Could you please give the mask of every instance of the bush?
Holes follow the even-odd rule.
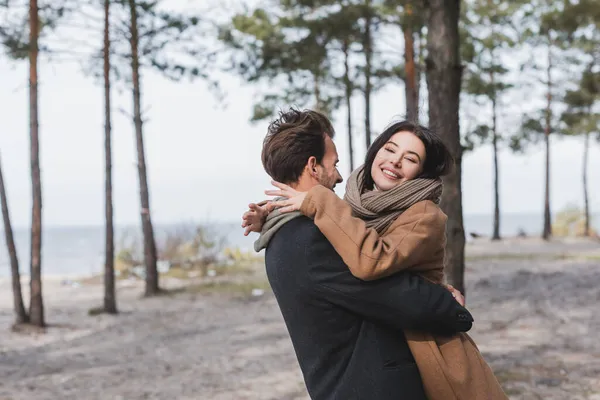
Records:
[[[182,225],[174,229],[161,232],[156,236],[156,241],[159,272],[165,273],[173,268],[184,270],[199,270],[202,276],[206,275],[209,269],[224,261],[228,258],[222,254],[225,243],[224,237],[218,235],[215,230],[205,226],[190,226]],[[115,262],[115,269],[120,277],[128,277],[132,276],[143,277],[145,273],[143,258],[143,243],[140,235],[127,232],[121,238]]]
[[[561,237],[583,237],[585,233],[585,213],[576,206],[569,206],[556,214],[554,220],[552,227],[554,236]],[[593,236],[598,235],[590,226],[590,235]]]

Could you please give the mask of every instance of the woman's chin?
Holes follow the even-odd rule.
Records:
[[[397,185],[397,184],[392,183],[387,180],[383,181],[381,180],[379,181],[375,181],[375,187],[380,191],[385,191],[389,190]]]
[[[397,186],[401,184],[403,180],[402,179],[394,180],[389,179],[385,177],[381,177],[378,179],[374,180],[375,186],[378,190],[382,191],[386,191],[392,189]]]

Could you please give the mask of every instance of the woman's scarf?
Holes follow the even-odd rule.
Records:
[[[364,192],[363,182],[364,166],[360,166],[352,173],[348,180],[344,200],[349,203],[352,208],[354,216],[364,220],[367,226],[373,228],[381,235],[402,213],[413,205],[424,200],[430,200],[439,205],[443,187],[441,179],[418,178],[406,181],[386,191],[373,190]]]

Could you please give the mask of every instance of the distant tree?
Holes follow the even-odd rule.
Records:
[[[404,65],[405,79],[404,78],[405,86],[406,112],[407,119],[415,121],[419,121],[420,85],[421,75],[422,71],[418,59],[422,52],[417,51],[416,43],[416,39],[420,34],[424,26],[424,12],[422,3],[417,1],[405,1],[401,24],[403,32],[405,48],[404,55],[405,61]]]
[[[195,15],[175,13],[165,8],[166,1],[146,0],[103,0],[83,3],[76,14],[78,24],[86,23],[86,29],[102,31],[103,45],[99,48],[93,44],[83,43],[82,53],[87,59],[80,56],[79,61],[85,65],[84,72],[93,76],[103,83],[104,91],[105,125],[105,192],[106,216],[105,305],[112,309],[111,302],[115,302],[113,273],[114,261],[109,261],[114,251],[114,228],[112,224],[112,196],[111,119],[110,92],[114,86],[122,84],[132,93],[133,113],[132,117],[136,141],[138,176],[140,191],[140,211],[144,246],[145,282],[145,296],[152,296],[160,292],[157,264],[157,253],[151,214],[147,167],[143,140],[142,79],[143,70],[153,70],[174,81],[200,78],[209,83],[210,89],[218,92],[218,84],[209,74],[217,52],[197,38],[205,36],[210,26]],[[101,4],[103,19],[97,18],[100,8]],[[102,20],[102,29],[96,25]]]
[[[118,79],[124,80],[131,88],[133,104],[133,121],[136,139],[138,176],[140,192],[140,211],[144,243],[145,285],[145,296],[154,296],[160,292],[157,264],[157,252],[151,213],[150,199],[143,132],[142,91],[142,71],[147,68],[157,71],[168,78],[177,81],[187,77],[191,79],[200,78],[210,83],[212,88],[217,88],[216,82],[209,75],[209,68],[215,56],[214,52],[207,49],[198,38],[202,36],[204,27],[200,19],[194,15],[185,15],[167,11],[162,6],[164,2],[152,0],[115,0],[115,4],[119,5],[113,25],[117,40],[112,40],[110,53],[111,57],[110,68]],[[127,38],[126,42],[120,39]]]
[[[354,152],[352,126],[352,109],[351,104],[353,93],[355,88],[351,78],[350,55],[350,41],[346,39],[342,43],[342,51],[344,55],[344,73],[343,77],[345,93],[344,91],[347,114],[347,134],[348,142],[349,160],[350,172],[354,171]]]
[[[327,54],[330,38],[323,19],[308,19],[303,16],[302,11],[311,11],[312,4],[300,5],[291,4],[286,7],[280,5],[280,16],[259,7],[251,12],[234,15],[230,23],[221,27],[220,39],[232,50],[229,65],[225,66],[226,71],[235,73],[249,83],[261,86],[268,86],[254,106],[252,121],[259,121],[271,117],[282,103],[317,109],[328,114],[340,97],[331,95],[328,85],[331,80],[331,66]],[[301,31],[305,34],[294,34]]]
[[[499,143],[501,139],[498,128],[498,116],[501,105],[501,98],[513,85],[507,81],[509,70],[503,64],[501,57],[501,52],[516,45],[517,41],[516,33],[511,27],[511,20],[519,6],[518,2],[509,3],[496,0],[472,0],[465,3],[467,7],[464,20],[468,31],[463,46],[463,55],[466,62],[465,78],[462,86],[466,93],[476,98],[480,106],[487,103],[491,109],[491,122],[479,123],[471,133],[481,143],[491,143],[493,152],[494,178],[494,211],[492,240],[500,240],[499,163],[498,159]],[[478,101],[483,99],[483,104]]]
[[[566,1],[561,13],[557,15],[556,22],[565,34],[564,47],[573,48],[578,52],[577,60],[583,60],[587,58],[586,66],[574,89],[567,91],[563,99],[567,109],[563,113],[561,119],[565,126],[565,133],[571,135],[581,135],[584,139],[584,149],[582,174],[584,205],[584,232],[585,236],[590,236],[590,212],[588,188],[588,163],[590,139],[595,133],[600,141],[600,115],[598,109],[600,101],[600,8],[595,0]]]
[[[561,119],[565,126],[564,133],[571,135],[582,135],[584,138],[584,146],[582,175],[584,206],[584,236],[590,236],[590,211],[588,185],[588,162],[590,142],[590,136],[595,135],[600,142],[600,114],[597,110],[600,100],[600,72],[593,70],[591,63],[588,68],[584,71],[576,89],[567,91],[563,100],[567,107],[566,111],[562,115]]]
[[[139,187],[140,191],[141,217],[144,240],[144,258],[146,270],[146,277],[145,296],[151,296],[158,294],[160,290],[159,285],[159,279],[157,267],[157,255],[153,224],[152,225],[147,176],[145,154],[143,138],[143,125],[141,106],[140,68],[139,55],[138,9],[138,7],[135,0],[128,0],[130,11],[130,35],[129,37],[131,49],[131,77],[133,88],[133,113],[137,150]]]
[[[25,308],[23,300],[18,257],[14,240],[12,227],[10,217],[7,194],[2,171],[1,162],[0,163],[0,200],[2,211],[4,231],[8,254],[10,259],[12,288],[13,296],[13,303],[15,315],[15,323],[18,324],[29,322],[29,316]],[[0,38],[3,44],[2,48],[11,52],[10,43],[10,36],[5,27],[0,22]],[[0,9],[4,8],[4,12],[10,3],[6,0],[0,3]]]
[[[346,121],[350,172],[354,171],[354,150],[352,100],[356,91],[364,91],[358,81],[362,73],[363,77],[365,73],[358,67],[357,56],[362,50],[361,38],[363,34],[360,25],[361,8],[356,6],[350,1],[345,1],[338,10],[327,15],[325,27],[330,38],[328,49],[328,57],[333,61],[329,62],[334,66],[339,63],[338,60],[341,56],[344,68],[341,77],[332,72],[329,84],[331,87],[332,107],[344,104],[346,109]],[[377,72],[372,72],[370,92],[377,90],[377,86],[373,87],[372,82]]]
[[[10,260],[14,309],[16,321],[14,321],[18,324],[29,322],[29,317],[25,309],[22,295],[18,257],[14,240],[12,227],[11,223],[6,190],[3,177],[2,168],[0,162],[0,202],[1,202],[5,239]]]
[[[424,48],[423,44],[424,40],[422,34],[425,24],[425,2],[410,0],[385,0],[382,12],[382,18],[389,24],[398,26],[402,31],[404,42],[404,66],[398,66],[401,70],[400,76],[404,84],[405,91],[406,117],[408,120],[419,121],[420,85],[423,69],[419,60],[423,58]]]
[[[555,111],[557,94],[556,74],[557,68],[563,60],[561,56],[562,50],[561,46],[564,42],[565,32],[558,22],[560,19],[561,7],[559,3],[549,0],[538,0],[524,3],[521,9],[523,15],[520,22],[522,40],[532,48],[532,56],[525,66],[537,72],[543,71],[545,77],[539,80],[545,87],[546,104],[544,108],[528,113],[523,120],[521,132],[512,138],[511,147],[515,150],[519,150],[529,142],[537,142],[541,136],[544,142],[545,152],[545,179],[544,212],[542,238],[548,241],[552,234],[550,187],[550,151],[551,135],[557,132],[557,128],[560,122],[559,117]],[[546,57],[533,57],[543,49]],[[546,62],[540,62],[542,58]]]
[[[354,151],[351,99],[357,91],[364,97],[364,119],[365,145],[370,146],[372,131],[371,125],[372,97],[386,82],[400,77],[399,69],[378,46],[381,26],[390,18],[384,15],[379,3],[368,0],[279,0],[269,10],[261,8],[236,14],[230,23],[223,26],[220,37],[230,50],[231,63],[226,70],[237,74],[246,82],[257,86],[261,95],[254,106],[253,121],[270,118],[282,104],[293,104],[300,107],[317,108],[332,117],[333,111],[342,105],[346,105],[349,143]]]
[[[365,128],[366,148],[370,147],[372,139],[371,126],[371,104],[373,87],[372,82],[372,75],[373,69],[372,65],[373,61],[373,38],[375,26],[374,21],[375,17],[373,8],[370,0],[364,0],[363,15],[362,43],[365,60],[365,67],[364,71],[365,83],[364,91],[365,105]]]
[[[234,15],[230,23],[221,27],[220,39],[230,50],[230,63],[225,67],[225,71],[235,73],[245,81],[258,87],[260,94],[253,107],[252,122],[260,121],[272,117],[284,104],[317,109],[332,117],[333,111],[344,103],[347,109],[347,125],[350,165],[353,170],[354,149],[351,100],[357,88],[354,55],[358,32],[355,22],[360,10],[343,2],[339,10],[328,14],[328,1],[282,1],[277,13],[258,8],[252,11]],[[343,67],[338,77],[333,73],[334,53],[338,54],[337,60]],[[311,18],[313,13],[321,13],[321,18]]]
[[[104,92],[105,102],[104,106],[105,122],[105,230],[105,256],[104,279],[104,300],[103,305],[105,313],[116,314],[117,312],[115,284],[114,255],[114,228],[113,207],[112,184],[112,159],[111,136],[111,63],[110,58],[111,52],[110,43],[110,12],[111,0],[104,0],[104,24],[103,47],[103,64]]]
[[[30,160],[31,164],[32,204],[30,269],[31,274],[30,293],[30,307],[29,311],[30,321],[34,326],[45,327],[44,310],[42,292],[41,254],[42,244],[42,193],[39,154],[39,131],[38,108],[38,55],[39,51],[38,42],[40,30],[38,4],[37,0],[30,0],[29,8],[29,86],[30,118]]]
[[[0,38],[7,55],[14,60],[28,60],[29,66],[29,120],[30,142],[30,162],[32,193],[32,204],[30,262],[30,289],[29,322],[33,325],[39,327],[45,327],[45,320],[42,290],[42,194],[39,151],[39,117],[38,94],[38,59],[41,52],[51,53],[50,49],[40,45],[40,36],[56,27],[57,23],[73,8],[73,4],[66,2],[59,2],[45,3],[40,6],[37,0],[30,0],[26,11],[23,3],[14,4],[7,1],[0,5],[2,13],[0,27]]]

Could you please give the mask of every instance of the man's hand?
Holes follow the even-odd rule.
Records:
[[[460,305],[464,307],[465,305],[465,299],[462,293],[449,284],[445,284],[444,286],[451,292],[453,296]]]
[[[269,213],[273,208],[269,203],[261,205],[250,203],[249,206],[249,210],[244,213],[242,217],[242,228],[245,228],[244,235],[245,237],[251,232],[261,232],[264,223]]]

